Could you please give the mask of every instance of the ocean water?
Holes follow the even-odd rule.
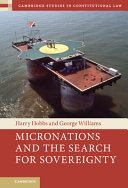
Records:
[[[57,12],[44,12],[0,12],[0,117],[5,118],[22,117],[20,118],[36,117],[40,118],[45,117],[90,117],[121,118],[128,117],[128,12],[95,12],[63,12],[65,11]],[[36,85],[30,85],[27,79],[27,72],[25,60],[20,60],[17,58],[18,52],[11,47],[11,42],[17,40],[21,41],[21,36],[28,33],[28,21],[35,21],[37,29],[40,29],[40,36],[44,39],[53,39],[57,41],[68,40],[72,40],[76,41],[83,40],[83,32],[85,33],[86,53],[86,57],[107,66],[117,69],[122,73],[122,77],[113,87],[107,86],[102,90],[97,90],[95,96],[95,102],[93,110],[87,114],[77,114],[73,115],[65,112],[61,109],[58,83],[52,80],[53,84],[43,83]]]

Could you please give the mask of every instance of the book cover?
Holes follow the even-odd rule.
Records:
[[[75,187],[111,187],[124,188],[128,186],[127,183],[128,134],[127,129],[128,122],[127,77],[128,17],[128,8],[126,0],[117,0],[105,1],[101,0],[93,1],[89,0],[85,1],[67,1],[62,2],[58,1],[24,0],[0,0],[0,91],[0,180],[0,187],[26,188]]]

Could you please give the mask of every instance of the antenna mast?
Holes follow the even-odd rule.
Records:
[[[27,18],[27,22],[28,34],[28,38],[29,36],[29,26],[28,15]]]
[[[83,32],[83,37],[84,49],[84,80],[86,75],[85,72],[85,37],[84,36],[85,32]]]
[[[16,42],[17,44],[17,35],[15,31],[15,36]]]

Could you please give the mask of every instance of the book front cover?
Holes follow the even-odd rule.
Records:
[[[0,63],[0,170],[0,187],[26,188],[75,187],[118,187],[127,187],[127,168],[128,164],[127,160],[128,154],[127,146],[128,140],[127,124],[128,104],[127,95],[128,91],[127,82],[127,61],[128,15],[127,11],[128,7],[125,0],[111,1],[69,1],[62,2],[56,1],[23,1],[3,1],[0,0]]]

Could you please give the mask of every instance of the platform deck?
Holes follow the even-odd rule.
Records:
[[[47,46],[47,42],[43,42],[35,44],[34,44],[32,49],[24,50],[20,50],[23,52],[18,56],[22,59],[37,60],[45,57],[49,57],[54,60],[57,61],[58,61],[58,59],[66,58],[67,57],[69,58],[71,56],[79,54],[79,55],[84,54],[77,49],[81,47],[82,47],[83,43],[78,41],[72,42],[74,41],[63,41],[65,42],[56,43],[56,47],[58,45],[64,45],[68,47],[68,49],[66,51],[58,53],[46,53],[46,51],[42,51],[41,48],[43,48]],[[52,50],[54,51],[54,47]]]
[[[26,51],[29,49],[28,46],[28,44],[16,45],[14,44],[11,46],[21,52]]]
[[[28,44],[24,44],[26,45],[18,46],[18,47],[21,51],[25,51],[28,50]]]
[[[86,61],[86,68],[85,70],[83,69],[73,73],[63,73],[65,74],[60,73],[57,71],[51,70],[50,68],[46,67],[48,70],[64,81],[68,83],[77,89],[82,92],[84,92],[88,90],[91,90],[99,88],[105,85],[107,85],[111,83],[111,82],[116,80],[120,76],[121,76],[120,74],[116,76],[113,76],[108,73],[97,69],[97,64],[91,63],[90,61]]]

